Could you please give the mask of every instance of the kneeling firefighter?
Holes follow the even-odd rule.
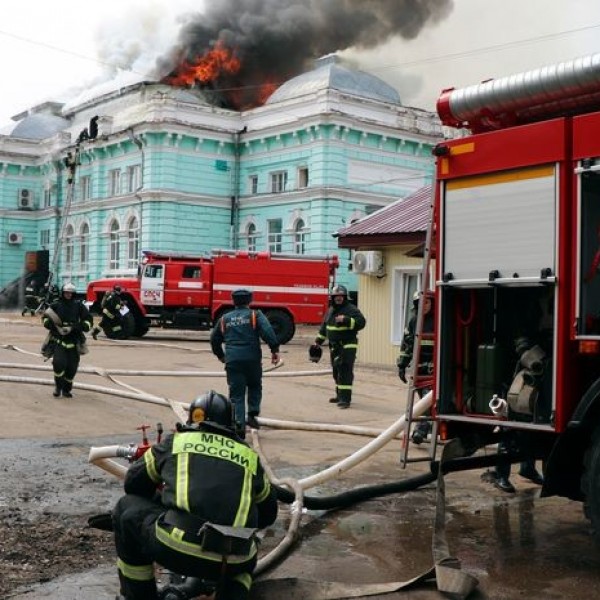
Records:
[[[121,294],[122,290],[121,286],[115,285],[112,291],[104,296],[101,303],[102,315],[99,325],[93,328],[92,336],[95,340],[102,329],[107,335],[107,337],[116,338],[120,338],[124,337],[124,331],[120,312],[123,306],[123,302]]]
[[[119,500],[113,512],[113,522],[121,592],[127,600],[154,600],[158,598],[153,563],[158,563],[177,574],[218,582],[217,600],[244,600],[248,598],[257,557],[255,530],[273,524],[277,515],[277,499],[256,452],[235,434],[232,404],[226,397],[211,390],[191,402],[187,423],[148,450],[129,467],[124,484],[126,495]]]

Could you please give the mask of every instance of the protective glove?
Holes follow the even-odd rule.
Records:
[[[72,329],[72,326],[68,325],[66,325],[57,328],[59,333],[61,336],[65,336],[71,333]]]
[[[406,373],[406,369],[403,367],[398,366],[398,375],[400,379],[403,383],[407,383]]]

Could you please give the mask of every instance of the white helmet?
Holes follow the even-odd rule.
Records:
[[[76,287],[73,283],[69,282],[63,285],[62,290],[63,293],[67,292],[76,293]]]

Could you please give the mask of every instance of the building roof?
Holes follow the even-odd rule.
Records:
[[[0,135],[9,136],[15,138],[23,139],[42,140],[53,136],[59,132],[68,128],[69,121],[59,116],[48,114],[30,114],[21,119],[0,128]]]
[[[427,185],[410,195],[383,208],[338,231],[335,235],[338,239],[338,246],[349,248],[388,244],[417,243],[424,241],[430,215],[432,186]]]
[[[316,93],[323,90],[332,89],[352,95],[397,105],[401,104],[398,92],[392,87],[379,78],[362,71],[347,68],[339,63],[340,58],[335,55],[328,55],[316,60],[316,68],[291,79],[279,87],[269,98],[265,104],[271,104]]]

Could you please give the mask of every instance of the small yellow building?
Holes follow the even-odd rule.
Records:
[[[413,293],[420,289],[423,270],[423,253],[427,230],[431,216],[432,195],[431,186],[425,186],[415,193],[363,218],[336,233],[339,248],[351,250],[352,269],[358,276],[358,306],[367,319],[367,327],[361,332],[358,358],[361,364],[394,368],[406,321],[411,315]],[[432,260],[429,281],[434,281],[434,265]]]

